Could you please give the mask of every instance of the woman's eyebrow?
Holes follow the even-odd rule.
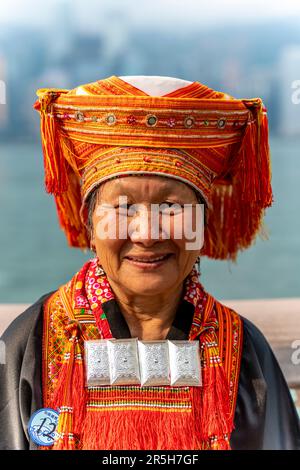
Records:
[[[151,190],[151,197],[160,198],[165,198],[170,197],[184,199],[190,199],[190,195],[185,191],[178,187],[175,189],[171,182],[166,181],[162,183],[155,185],[153,190]],[[104,186],[103,188],[104,190],[102,194],[103,197],[116,198],[120,196],[126,196],[133,199],[137,196],[136,192],[133,187],[127,184],[120,180],[116,180],[112,186],[106,191]]]

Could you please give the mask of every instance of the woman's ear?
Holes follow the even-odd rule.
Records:
[[[92,231],[90,241],[90,250],[94,252],[96,252],[95,242],[94,231]]]

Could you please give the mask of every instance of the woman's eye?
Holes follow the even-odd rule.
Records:
[[[184,208],[185,207],[181,204],[168,201],[166,201],[160,204],[160,212],[163,214],[167,214],[174,215],[182,212]]]
[[[121,212],[126,211],[126,213],[129,209],[130,205],[128,204],[123,204],[121,205],[115,206],[115,209],[118,210],[123,211]]]
[[[159,212],[162,214],[170,214],[171,216],[182,212],[184,208],[184,204],[175,203],[170,201],[166,201],[164,202],[159,204]],[[131,209],[131,204],[126,203],[128,204],[123,204],[114,206],[114,209],[119,213],[123,215],[134,215],[135,213],[139,213],[138,209],[133,207]]]

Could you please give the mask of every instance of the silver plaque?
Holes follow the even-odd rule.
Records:
[[[138,341],[139,358],[141,378],[141,385],[143,386],[170,385],[169,367],[168,346],[168,342],[165,340],[159,340],[155,341]]]
[[[199,341],[176,340],[172,341],[168,340],[169,350],[171,385],[178,386],[201,386],[201,373],[200,350]]]
[[[107,340],[90,340],[84,342],[85,357],[86,373],[86,382],[88,386],[92,386],[109,385],[110,381],[109,362],[107,346]]]
[[[108,349],[110,368],[110,377],[112,385],[121,385],[140,384],[140,376],[138,356],[137,338],[132,339],[118,339],[108,340]]]

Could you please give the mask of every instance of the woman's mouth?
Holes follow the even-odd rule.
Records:
[[[155,257],[140,257],[126,256],[125,259],[131,264],[137,267],[148,270],[154,269],[159,267],[166,263],[173,255],[173,254],[168,253],[170,254],[167,254]]]

